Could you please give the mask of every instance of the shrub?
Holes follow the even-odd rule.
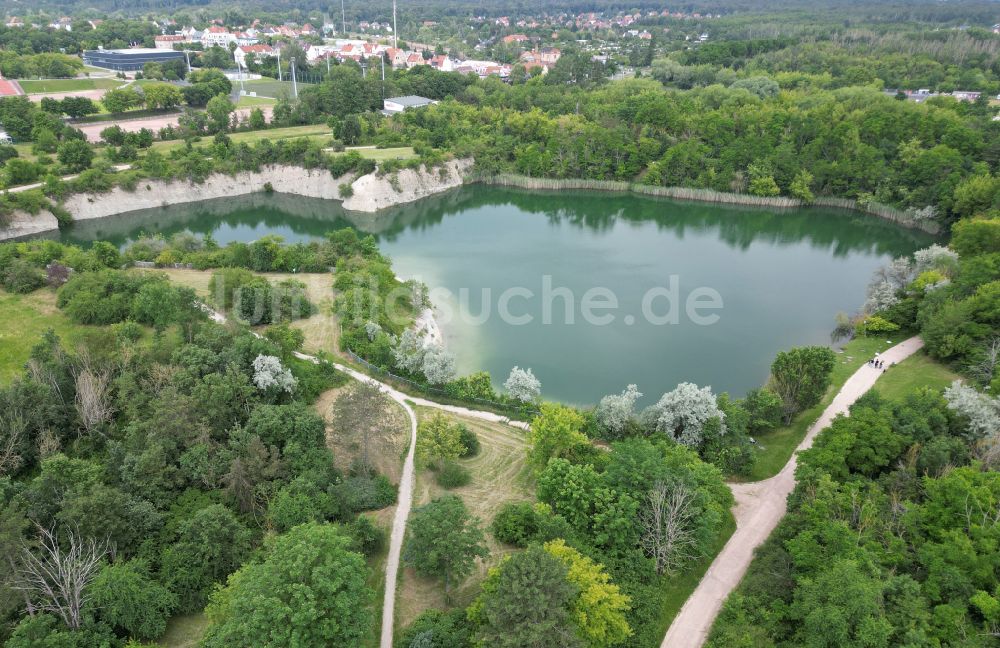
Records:
[[[45,274],[26,260],[17,258],[13,260],[4,270],[2,276],[3,287],[10,292],[23,294],[32,292],[45,284]]]
[[[347,478],[342,484],[336,486],[336,493],[351,512],[358,512],[368,510],[377,510],[393,504],[396,500],[396,489],[386,477],[382,475],[370,476],[362,475]]]
[[[345,199],[354,195],[353,186],[349,183],[345,182],[340,184],[338,188],[338,192],[340,197]]]
[[[364,555],[370,557],[381,552],[385,545],[386,535],[385,531],[373,523],[370,518],[360,514],[356,519],[347,526],[347,530],[353,542],[353,548]]]
[[[476,433],[464,425],[460,425],[460,434],[459,438],[464,450],[460,455],[460,458],[469,458],[477,456],[479,454],[481,447]]]
[[[863,335],[875,335],[898,331],[900,326],[878,315],[872,315],[858,322],[856,326],[856,333]]]
[[[538,519],[533,507],[529,502],[506,503],[493,519],[490,528],[491,533],[498,541],[517,546],[526,546],[538,534]]]
[[[451,461],[444,461],[436,476],[436,482],[444,488],[449,489],[461,487],[467,485],[471,480],[471,474],[467,469],[455,462]]]

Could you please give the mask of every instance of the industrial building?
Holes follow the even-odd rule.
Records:
[[[134,48],[132,49],[116,49],[88,50],[84,52],[83,59],[84,63],[91,66],[124,72],[141,71],[145,64],[151,62],[162,63],[177,59],[185,59],[185,54],[181,51],[150,48]]]

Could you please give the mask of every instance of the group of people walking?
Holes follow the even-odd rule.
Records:
[[[875,357],[869,360],[868,365],[873,367],[884,371],[884,361],[880,360],[878,352]]]

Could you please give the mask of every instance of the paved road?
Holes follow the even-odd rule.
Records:
[[[786,512],[787,500],[795,485],[796,453],[810,447],[818,433],[829,425],[836,415],[847,412],[850,406],[874,385],[882,371],[866,364],[848,379],[830,405],[809,429],[805,438],[778,475],[760,482],[730,485],[736,500],[734,511],[737,528],[673,621],[660,648],[698,648],[703,645],[726,598],[740,582],[753,557],[754,550],[768,538]],[[924,342],[918,337],[913,337],[887,350],[879,357],[889,365],[897,364],[921,348]]]

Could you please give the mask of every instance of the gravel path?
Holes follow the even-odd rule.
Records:
[[[389,550],[387,558],[382,617],[380,648],[392,648],[393,641],[396,589],[401,552],[408,517],[412,508],[414,481],[414,458],[417,433],[417,417],[410,404],[438,409],[452,413],[487,421],[503,423],[526,430],[530,429],[527,423],[511,420],[495,413],[442,404],[422,398],[410,396],[359,371],[338,363],[332,363],[334,367],[355,379],[377,386],[403,408],[410,421],[410,441],[400,481],[397,504],[390,536]],[[225,323],[227,317],[203,304],[203,308],[215,322]],[[296,352],[297,358],[316,363],[321,361],[314,356]]]
[[[788,496],[795,487],[796,453],[810,447],[818,433],[829,425],[838,414],[846,413],[851,405],[874,385],[882,371],[866,364],[847,380],[832,402],[808,431],[806,436],[778,475],[764,481],[730,485],[736,501],[734,512],[737,528],[673,621],[660,648],[698,648],[703,645],[726,598],[739,583],[749,566],[756,548],[766,540],[785,514]],[[920,337],[912,337],[880,354],[880,359],[890,365],[897,364],[924,346]]]

